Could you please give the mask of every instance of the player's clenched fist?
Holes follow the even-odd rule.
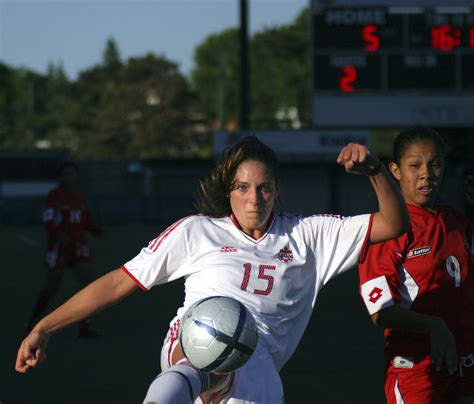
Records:
[[[373,175],[377,173],[381,167],[381,162],[379,158],[365,146],[357,143],[350,143],[341,149],[341,150],[337,158],[337,162],[345,167],[345,170],[350,173]]]
[[[38,332],[33,330],[23,341],[18,351],[17,358],[15,366],[15,370],[21,373],[26,373],[30,367],[35,367],[46,359],[45,351],[49,338],[44,332]]]

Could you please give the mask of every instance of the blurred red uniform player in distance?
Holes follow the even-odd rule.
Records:
[[[57,291],[63,277],[65,268],[70,266],[82,289],[93,280],[91,267],[89,264],[91,259],[89,246],[86,237],[88,232],[97,237],[102,237],[104,233],[103,229],[98,225],[93,223],[83,195],[76,189],[79,173],[78,166],[73,162],[62,163],[58,170],[58,186],[51,190],[47,196],[43,213],[43,223],[47,232],[47,249],[45,259],[45,263],[47,274],[47,283],[38,296],[28,324],[28,329],[32,328],[43,313],[51,299]],[[88,320],[84,320],[80,324],[79,336],[86,337],[95,337],[100,335],[90,328]]]

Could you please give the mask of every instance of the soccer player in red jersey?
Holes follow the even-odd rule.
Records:
[[[92,271],[89,263],[91,259],[90,252],[85,232],[89,232],[98,237],[103,236],[103,229],[92,222],[84,197],[75,189],[78,178],[78,166],[73,162],[69,161],[62,164],[58,170],[59,185],[50,191],[47,197],[43,214],[43,223],[47,232],[47,248],[45,262],[47,273],[47,283],[38,296],[28,323],[28,329],[32,328],[43,313],[51,299],[57,291],[63,277],[65,267],[71,267],[79,283],[82,288],[92,281]],[[79,336],[86,337],[99,336],[96,332],[89,327],[88,321],[84,320],[80,324]]]
[[[474,221],[451,207],[436,204],[436,199],[443,177],[445,152],[443,140],[435,130],[421,127],[401,131],[394,142],[393,159],[389,167],[393,175],[398,181],[410,214],[412,229],[401,237],[371,246],[359,267],[361,294],[374,323],[385,328],[385,344],[386,363],[385,392],[388,404],[474,403]]]

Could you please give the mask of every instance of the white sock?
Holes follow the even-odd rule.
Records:
[[[171,367],[158,375],[155,380],[151,383],[145,398],[143,404],[149,404],[153,403],[160,404],[191,404],[202,392],[207,390],[209,385],[209,375],[205,372],[193,367],[187,362],[182,362]]]

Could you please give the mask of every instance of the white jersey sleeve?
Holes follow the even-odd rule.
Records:
[[[303,220],[311,229],[308,233],[312,235],[313,239],[308,241],[310,248],[314,253],[315,266],[317,269],[317,276],[321,287],[334,277],[357,265],[360,256],[362,256],[368,245],[368,241],[373,218],[373,215],[366,214],[355,216],[347,217],[332,215],[321,215],[308,217]]]
[[[149,242],[148,246],[144,247],[137,256],[123,265],[123,268],[142,289],[148,290],[157,285],[166,283],[177,279],[189,273],[190,267],[189,263],[190,251],[186,228],[186,222],[193,221],[193,216],[189,216],[176,222],[170,226],[156,238]]]

